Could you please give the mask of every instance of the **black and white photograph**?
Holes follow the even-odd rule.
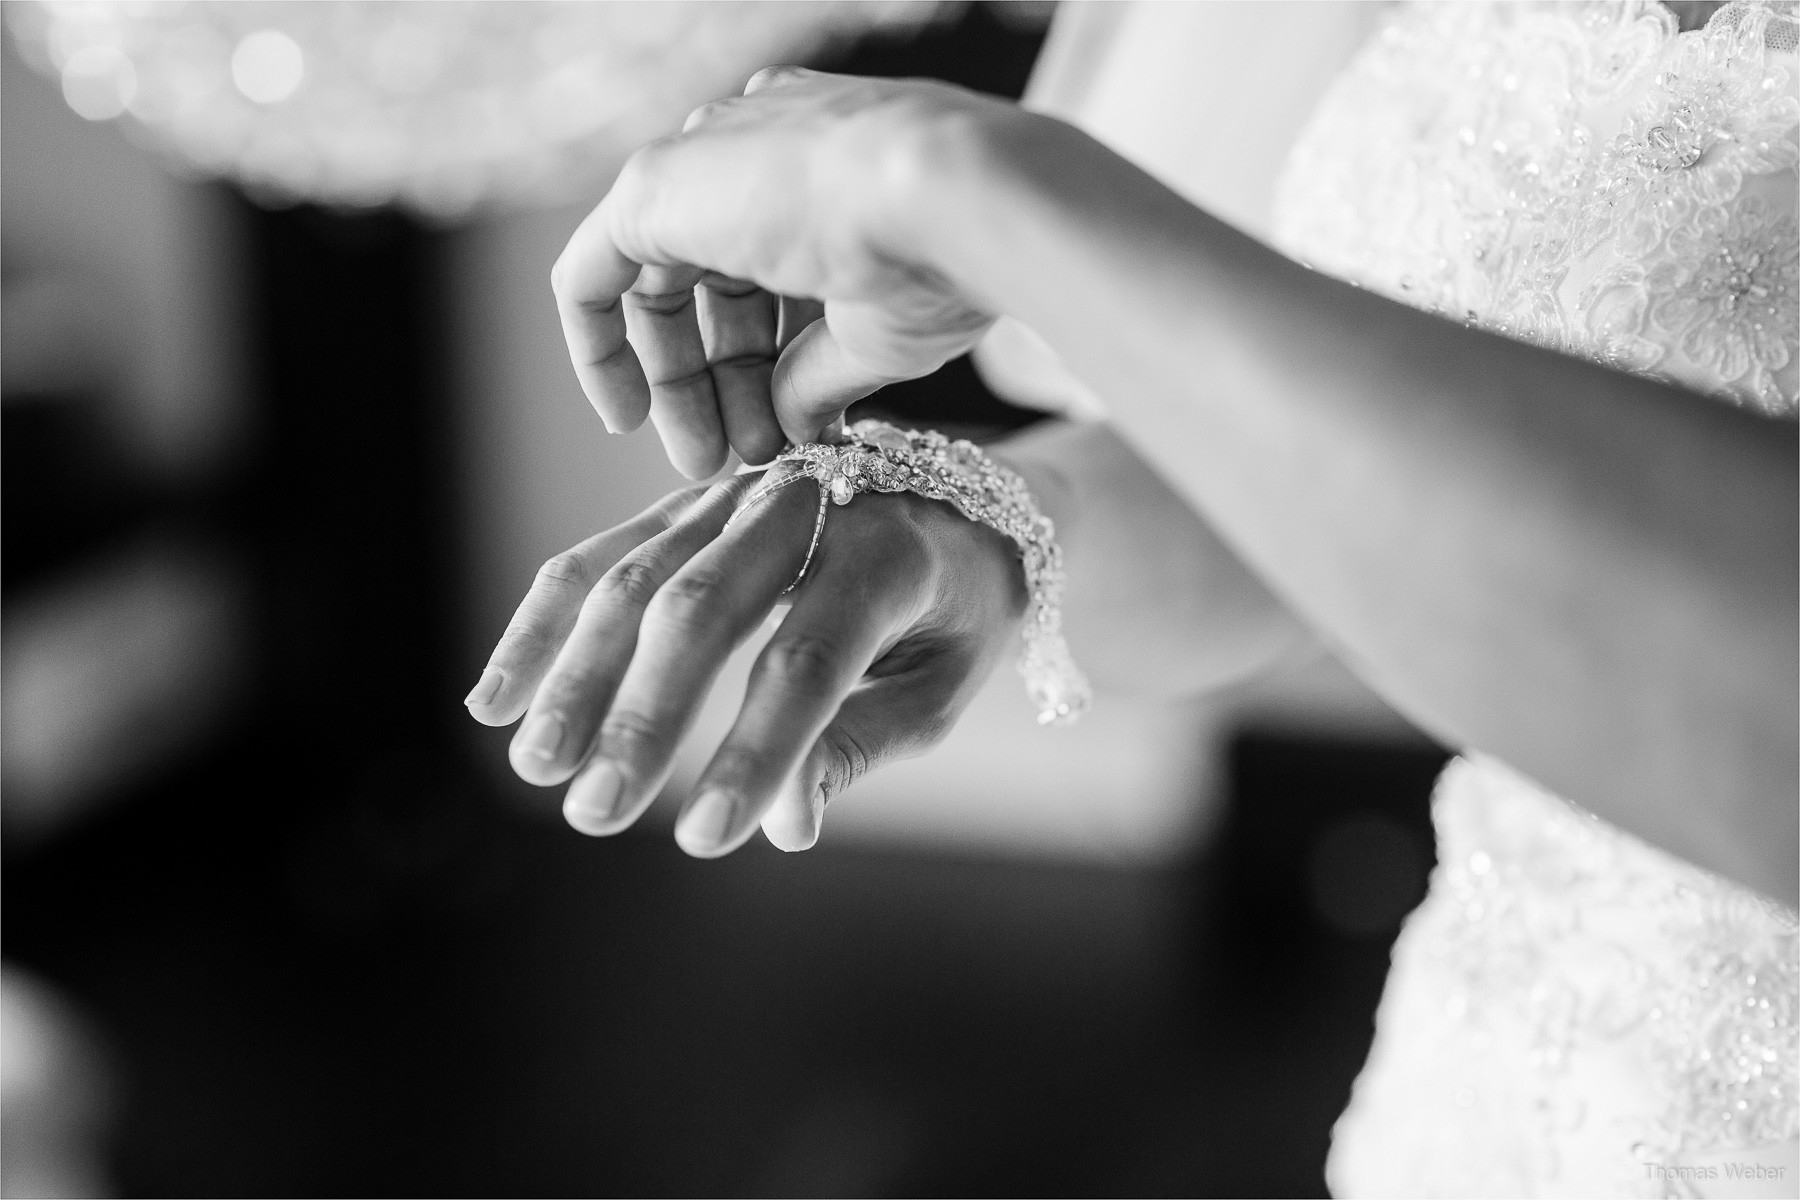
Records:
[[[0,0],[0,1197],[1793,1197],[1800,1177],[1800,2],[1775,0]]]

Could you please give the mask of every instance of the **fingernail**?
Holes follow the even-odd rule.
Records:
[[[482,673],[478,682],[465,699],[465,705],[486,705],[495,698],[504,682],[504,674],[496,668],[488,667]]]
[[[522,752],[547,761],[554,756],[563,739],[564,729],[562,720],[555,715],[545,714],[533,719],[524,731],[520,746]]]
[[[614,765],[604,760],[596,760],[572,783],[563,803],[564,819],[575,829],[584,833],[601,833],[614,817],[622,790],[622,776]]]
[[[682,817],[676,828],[676,839],[682,848],[690,854],[707,854],[718,850],[727,838],[735,806],[733,798],[725,792],[714,790],[702,794]]]

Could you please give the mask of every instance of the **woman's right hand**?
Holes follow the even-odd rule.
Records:
[[[922,376],[973,347],[995,319],[982,300],[951,282],[925,251],[954,171],[979,159],[988,132],[1011,123],[1044,121],[1003,102],[935,82],[867,79],[778,66],[754,76],[743,95],[697,109],[681,134],[647,145],[629,159],[607,195],[576,231],[551,275],[573,364],[588,398],[612,432],[634,430],[648,413],[677,468],[696,479],[722,467],[728,443],[749,463],[769,461],[785,439],[811,441],[852,402],[890,382]]]
[[[730,852],[760,828],[783,850],[805,849],[816,840],[826,803],[866,771],[891,758],[922,752],[945,734],[998,660],[1017,646],[1026,597],[1018,554],[1009,539],[942,504],[908,494],[866,493],[844,506],[830,505],[818,547],[781,625],[754,663],[741,712],[708,765],[677,823],[676,840],[688,853],[709,858]],[[583,833],[607,836],[627,828],[645,811],[668,779],[674,756],[728,655],[760,626],[804,564],[822,497],[809,477],[775,490],[726,525],[757,481],[741,476],[707,489],[676,492],[642,515],[554,557],[540,572],[467,702],[477,721],[496,726],[524,718],[510,748],[513,767],[526,781],[547,786],[572,780],[563,805],[568,822]]]

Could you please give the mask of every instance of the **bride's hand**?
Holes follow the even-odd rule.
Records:
[[[810,441],[851,403],[888,382],[922,376],[972,347],[993,321],[978,299],[955,288],[921,256],[944,163],[977,151],[981,130],[1030,117],[1013,106],[942,84],[857,78],[784,67],[759,72],[740,96],[697,109],[682,132],[634,153],[601,203],[580,226],[554,267],[552,281],[573,363],[587,396],[612,432],[634,430],[648,413],[677,468],[697,479],[719,470],[729,444],[749,463],[768,462],[784,440]]]
[[[928,748],[946,732],[999,658],[1015,648],[1026,597],[1018,556],[1008,539],[941,504],[907,494],[867,493],[845,506],[830,505],[819,544],[785,619],[754,664],[741,712],[704,771],[676,826],[676,839],[688,853],[709,858],[736,849],[761,825],[772,843],[792,851],[814,844],[826,802],[875,765]],[[649,806],[669,776],[674,754],[729,653],[759,627],[804,563],[821,501],[817,484],[805,478],[774,491],[725,527],[756,481],[743,475],[709,489],[678,492],[632,521],[588,540],[544,565],[468,702],[475,718],[495,726],[525,717],[510,747],[514,770],[535,785],[572,781],[563,804],[567,821],[583,833],[606,835],[626,829]]]

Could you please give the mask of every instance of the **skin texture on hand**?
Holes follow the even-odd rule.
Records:
[[[1006,538],[938,503],[905,494],[869,494],[830,509],[817,551],[778,631],[756,659],[741,712],[705,770],[677,823],[676,840],[692,855],[711,858],[732,851],[761,827],[777,847],[798,851],[815,843],[827,802],[880,762],[923,751],[943,736],[999,659],[1016,647],[1026,597],[1016,552]],[[596,836],[618,833],[639,819],[666,782],[679,745],[729,654],[762,624],[802,566],[822,496],[811,479],[778,488],[726,526],[758,480],[742,475],[711,488],[677,492],[635,519],[580,544],[544,565],[468,700],[471,715],[492,726],[523,719],[510,749],[515,772],[543,787],[569,781],[563,812],[572,827]]]
[[[783,440],[810,441],[852,402],[888,383],[925,375],[974,346],[994,319],[917,262],[892,253],[907,206],[905,179],[925,174],[915,161],[936,126],[1004,105],[946,86],[828,76],[796,68],[769,68],[751,80],[744,98],[714,102],[691,115],[681,136],[648,145],[629,160],[604,200],[577,229],[551,276],[573,365],[587,396],[611,432],[634,430],[648,414],[677,468],[694,479],[716,473],[731,447],[750,463],[767,462]],[[747,140],[739,135],[752,95],[758,123],[782,116],[774,135]]]

